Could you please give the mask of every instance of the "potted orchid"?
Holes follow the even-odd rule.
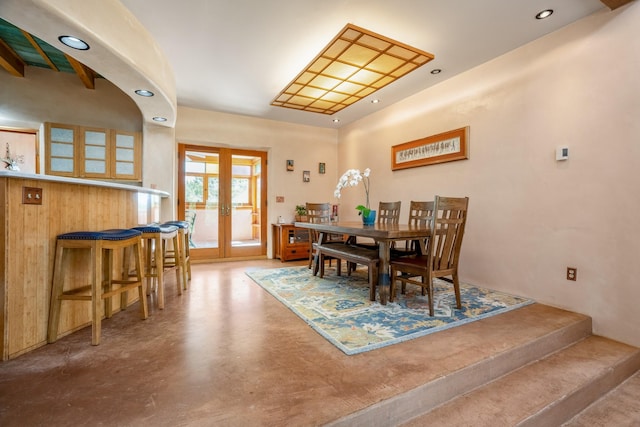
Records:
[[[362,181],[365,191],[365,205],[360,204],[355,208],[360,212],[357,214],[363,216],[363,221],[367,224],[371,224],[375,219],[375,210],[370,210],[369,198],[370,182],[369,178],[371,170],[367,167],[362,174],[359,169],[349,169],[343,174],[339,180],[333,195],[337,198],[340,198],[342,189],[346,187],[355,187]]]

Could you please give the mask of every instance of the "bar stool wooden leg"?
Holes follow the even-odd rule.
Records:
[[[57,340],[58,328],[62,301],[60,298],[62,294],[64,282],[63,279],[62,265],[64,250],[63,244],[59,241],[56,244],[56,249],[54,263],[54,271],[52,287],[52,293],[50,303],[47,338],[47,343],[52,343]]]
[[[142,245],[140,241],[133,249],[134,253],[135,262],[136,280],[142,284],[139,288],[139,296],[141,315],[142,319],[146,319],[148,316],[148,308],[144,283],[142,275]]]
[[[93,241],[91,247],[92,269],[91,298],[92,308],[92,338],[91,345],[99,345],[101,336],[101,325],[102,315],[101,306],[103,302],[102,299],[102,277],[100,277],[103,271],[102,260],[103,256],[102,251],[102,246],[100,241]]]
[[[155,277],[157,280],[156,284],[157,288],[158,308],[163,309],[165,304],[164,291],[164,258],[163,247],[164,243],[162,238],[158,235],[155,239],[154,257]]]
[[[171,240],[173,245],[173,253],[175,265],[177,290],[179,295],[183,295],[182,294],[183,285],[186,290],[186,275],[181,274],[184,270],[181,265],[181,253],[179,240],[179,235],[176,233]],[[166,246],[165,248],[164,255],[166,255]]]
[[[102,252],[102,261],[103,265],[102,270],[102,287],[101,289],[109,293],[113,290],[112,276],[113,262],[113,250],[105,249]],[[104,298],[104,313],[106,318],[111,318],[113,313],[113,306],[112,297]]]

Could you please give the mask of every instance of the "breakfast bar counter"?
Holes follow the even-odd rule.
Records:
[[[117,228],[128,228],[160,220],[160,199],[170,195],[166,192],[129,185],[99,181],[6,171],[0,171],[0,298],[0,357],[4,361],[46,344],[47,325],[56,239],[57,235],[80,230],[101,230]],[[67,334],[91,324],[90,304],[69,304],[60,320],[60,335]],[[73,266],[73,280],[88,282],[88,256],[79,252],[69,257],[69,265]],[[131,293],[132,301],[138,296]]]

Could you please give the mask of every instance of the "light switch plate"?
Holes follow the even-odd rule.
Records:
[[[23,187],[22,204],[42,205],[42,189],[33,187]]]

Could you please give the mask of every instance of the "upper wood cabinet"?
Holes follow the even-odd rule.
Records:
[[[45,169],[47,174],[85,178],[129,180],[141,181],[141,136],[139,132],[129,132],[111,129],[95,128],[52,123],[45,123],[45,154],[46,162]]]

